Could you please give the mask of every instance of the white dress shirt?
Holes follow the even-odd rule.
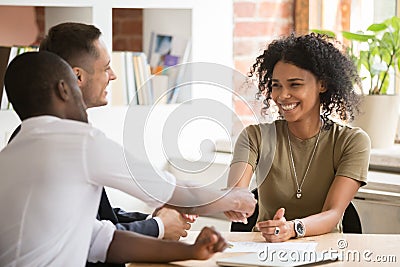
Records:
[[[0,190],[0,266],[84,266],[87,259],[93,262],[105,260],[107,250],[116,227],[107,222],[95,220],[101,193],[101,187],[106,186],[116,188],[142,200],[154,208],[171,199],[175,186],[174,176],[166,176],[162,179],[152,176],[153,172],[138,162],[134,181],[126,165],[122,147],[109,139],[100,131],[85,123],[61,119],[51,116],[41,116],[22,121],[20,132],[11,143],[0,152],[1,185]],[[152,192],[155,198],[144,192],[141,188],[154,188]]]

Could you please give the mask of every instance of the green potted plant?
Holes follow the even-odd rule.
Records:
[[[355,33],[346,31],[342,32],[343,38],[350,41],[350,45],[347,51],[356,64],[362,76],[365,73],[369,75],[366,77],[362,77],[369,80],[369,86],[368,90],[370,95],[381,94],[386,94],[390,84],[394,77],[394,74],[400,70],[399,66],[400,48],[400,18],[395,16],[380,23],[375,23],[369,26],[366,33],[360,32]]]
[[[348,42],[347,53],[355,63],[363,80],[363,92],[361,92],[364,96],[360,114],[356,118],[352,125],[361,127],[369,134],[373,148],[386,148],[393,145],[398,124],[400,99],[399,94],[400,80],[396,82],[396,77],[400,70],[400,17],[394,16],[381,23],[375,23],[370,25],[365,32],[352,32],[344,31],[341,33],[345,43]],[[320,30],[314,30],[315,32],[322,33],[335,37],[334,33],[330,31]]]
[[[400,18],[395,16],[380,23],[374,23],[368,27],[366,33],[359,32],[355,33],[342,31],[343,38],[350,41],[350,44],[347,51],[349,55],[355,62],[361,76],[364,81],[363,86],[368,92],[363,101],[361,108],[361,113],[352,124],[363,128],[370,136],[373,148],[386,148],[392,146],[394,142],[399,119],[399,109],[400,99],[398,92],[399,84],[396,84],[396,76],[400,70]]]

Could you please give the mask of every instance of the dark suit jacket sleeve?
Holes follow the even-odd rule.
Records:
[[[98,212],[97,219],[102,220],[108,220],[112,222],[119,230],[124,230],[131,231],[149,236],[158,237],[159,233],[158,223],[154,219],[150,219],[146,220],[148,214],[145,214],[137,212],[126,212],[118,208],[114,209],[112,208],[107,196],[105,189],[103,188]]]
[[[159,233],[158,223],[153,219],[145,219],[150,215],[138,212],[126,212],[118,207],[113,209],[117,217],[119,223],[116,224],[117,229],[130,231],[142,234],[149,236],[158,237]]]
[[[117,218],[120,223],[127,223],[140,220],[144,220],[150,215],[139,212],[127,212],[119,208],[113,208],[114,213],[116,214]]]

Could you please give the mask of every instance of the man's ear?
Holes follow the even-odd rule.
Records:
[[[83,70],[81,68],[77,67],[73,67],[73,71],[77,78],[78,85],[80,88],[82,81],[83,83],[84,76],[83,78],[84,73],[83,75]]]
[[[57,88],[56,93],[59,98],[63,101],[67,101],[69,99],[70,91],[67,84],[64,80],[59,80],[57,83]]]

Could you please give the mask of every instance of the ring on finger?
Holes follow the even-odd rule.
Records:
[[[280,228],[279,227],[275,227],[274,234],[274,235],[278,236],[276,235],[279,235],[280,231]]]

